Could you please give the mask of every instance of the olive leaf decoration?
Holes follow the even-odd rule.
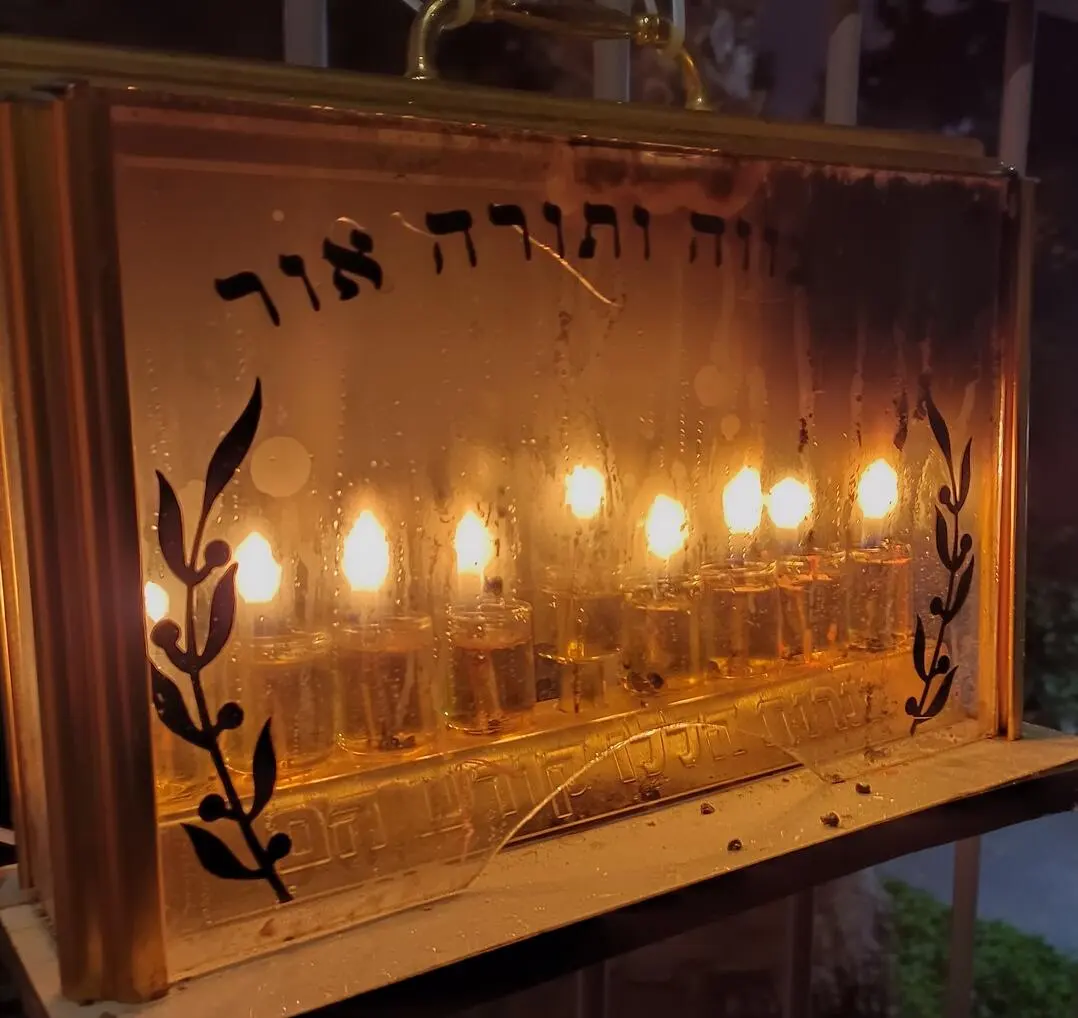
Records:
[[[942,650],[948,629],[967,601],[974,577],[975,557],[971,552],[973,543],[970,533],[962,533],[960,515],[970,493],[972,438],[966,443],[957,474],[955,469],[950,435],[945,421],[928,393],[925,400],[928,420],[937,445],[945,460],[949,482],[940,488],[935,513],[935,541],[937,554],[948,575],[946,595],[933,597],[929,606],[930,615],[939,620],[931,657],[927,657],[928,638],[924,621],[918,614],[913,644],[913,664],[923,688],[920,698],[911,696],[906,700],[905,711],[912,719],[910,734],[914,735],[919,725],[937,716],[946,706],[958,668]]]
[[[252,767],[254,790],[252,805],[245,808],[225,764],[219,741],[220,734],[244,724],[244,712],[238,703],[225,702],[212,720],[201,676],[204,669],[220,656],[231,636],[236,612],[236,563],[228,565],[232,550],[224,540],[212,540],[202,548],[204,534],[213,506],[249,452],[258,427],[262,405],[260,380],[256,384],[245,409],[218,445],[207,468],[204,497],[188,557],[180,504],[168,480],[158,471],[159,502],[158,519],[159,542],[166,565],[186,588],[184,629],[170,619],[161,620],[151,631],[151,641],[163,651],[171,666],[189,678],[198,718],[192,718],[178,685],[151,662],[152,703],[160,720],[174,735],[209,753],[224,794],[208,793],[199,804],[199,818],[207,825],[224,819],[236,823],[255,865],[243,863],[228,845],[205,827],[186,823],[182,826],[202,867],[218,878],[233,880],[266,880],[282,904],[293,899],[276,870],[276,864],[291,852],[291,839],[284,833],[275,833],[263,846],[254,829],[254,822],[272,798],[276,782],[277,766],[269,718],[265,721],[255,747]],[[195,614],[195,590],[223,567],[212,596],[205,644],[199,650]]]

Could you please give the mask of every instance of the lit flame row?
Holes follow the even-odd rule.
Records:
[[[341,570],[355,592],[378,592],[389,574],[391,559],[389,542],[385,531],[373,512],[364,509],[344,541]],[[282,566],[275,560],[270,542],[256,530],[248,535],[235,550],[234,559],[237,564],[236,589],[244,601],[251,604],[264,604],[273,600],[281,586]],[[456,530],[455,549],[460,574],[482,575],[493,556],[493,542],[487,528],[474,512],[469,511],[461,519]],[[155,623],[165,617],[169,609],[168,592],[155,581],[148,581],[143,589],[146,615]]]
[[[726,485],[722,496],[724,517],[731,535],[753,534],[760,526],[765,506],[772,521],[780,530],[797,530],[810,518],[814,503],[812,492],[806,484],[792,477],[781,479],[764,498],[758,470],[746,466]],[[687,514],[681,503],[665,495],[658,495],[652,505],[644,524],[649,552],[667,560],[685,545],[688,534]],[[858,483],[858,502],[865,520],[884,520],[898,505],[898,478],[895,469],[882,458],[866,468]]]
[[[341,568],[352,589],[357,592],[378,592],[384,584],[390,571],[391,554],[386,532],[372,511],[364,509],[344,541]],[[277,594],[281,585],[282,567],[275,559],[269,541],[257,531],[247,536],[235,550],[235,560],[238,565],[236,581],[238,593],[249,604],[268,604]],[[475,511],[468,511],[458,522],[454,544],[459,574],[482,576],[494,556],[494,544],[489,531]],[[606,485],[603,473],[592,467],[578,466],[566,477],[566,505],[577,518],[584,520],[598,516],[604,502]],[[167,614],[169,607],[168,592],[154,581],[148,581],[144,588],[144,601],[147,615],[155,624]]]
[[[248,535],[234,551],[234,560],[237,564],[236,587],[239,594],[247,602],[253,604],[269,603],[279,591],[282,577],[282,566],[275,560],[270,543],[263,535],[256,531]],[[160,585],[151,580],[146,582],[144,589],[144,604],[147,617],[155,624],[167,615],[170,604],[168,592]]]
[[[344,542],[341,568],[353,591],[374,593],[382,588],[390,570],[391,554],[386,532],[372,511],[363,510]],[[283,569],[275,559],[269,541],[256,530],[247,536],[235,550],[237,592],[248,604],[267,604],[279,593]],[[731,534],[751,534],[759,528],[765,504],[758,470],[746,466],[727,484],[722,496],[724,516]],[[659,494],[653,502],[645,521],[645,534],[650,552],[667,560],[682,548],[688,539],[688,518],[683,504],[668,496]],[[898,477],[893,467],[881,458],[865,469],[858,484],[858,501],[865,519],[882,520],[894,510],[898,501]],[[458,523],[454,544],[459,574],[482,576],[495,552],[490,532],[477,514],[469,510]],[[797,530],[811,515],[814,500],[807,484],[787,476],[773,487],[765,502],[770,518],[779,529]],[[576,466],[566,478],[566,505],[579,520],[592,519],[600,513],[605,499],[606,483],[602,472],[592,467]],[[169,612],[169,596],[161,585],[149,580],[143,589],[146,614],[155,624]]]

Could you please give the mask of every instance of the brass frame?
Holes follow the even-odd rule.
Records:
[[[672,54],[679,64],[685,96],[685,109],[695,111],[708,111],[712,108],[704,83],[692,54],[685,48],[683,39],[678,38],[670,21],[661,16],[644,12],[628,13],[579,0],[481,0],[443,0],[428,0],[414,20],[410,31],[406,76],[417,81],[437,81],[438,75],[434,54],[441,34],[466,24],[459,16],[467,5],[474,9],[469,20],[484,22],[505,22],[526,29],[552,32],[594,40],[625,39],[637,46],[663,49]]]
[[[16,867],[21,891],[35,893],[50,918],[54,913],[54,902],[40,712],[31,603],[22,476],[15,409],[12,398],[0,399],[0,665],[2,669],[7,764],[18,843]],[[13,392],[10,335],[25,329],[25,285],[19,258],[3,257],[3,242],[14,237],[20,218],[12,160],[14,137],[11,106],[0,104],[0,335],[4,336],[0,356],[0,394]]]
[[[5,169],[6,264],[22,266],[21,293],[8,295],[22,312],[10,318],[11,399],[18,421],[40,697],[57,942],[63,994],[73,1000],[143,1001],[167,990],[150,739],[150,709],[140,597],[141,572],[112,189],[108,112],[100,97],[75,89],[57,98],[11,104],[7,113],[13,142]]]
[[[985,157],[982,144],[970,138],[841,127],[814,123],[782,124],[718,114],[703,117],[694,112],[651,105],[563,99],[536,94],[286,66],[185,56],[181,57],[0,36],[0,85],[27,91],[59,82],[82,81],[105,88],[159,92],[224,100],[238,100],[425,118],[496,128],[511,128],[615,142],[718,149],[732,156],[798,159],[885,169],[994,175],[1002,170],[997,160]]]
[[[21,887],[29,889],[47,881],[48,873],[34,874],[34,864],[40,848],[34,844],[37,834],[29,813],[24,776],[43,765],[40,756],[34,761],[27,760],[27,739],[20,737],[18,719],[22,721],[25,713],[19,700],[27,680],[22,674],[24,648],[19,645],[26,614],[22,609],[18,579],[20,556],[16,550],[18,526],[12,516],[22,504],[18,481],[18,445],[13,439],[14,418],[5,404],[0,434],[0,665],[5,679],[2,690],[6,759],[14,825],[21,846],[16,863]],[[22,278],[17,261],[7,258],[0,262],[0,324],[21,325],[24,312],[21,302]],[[0,242],[16,220],[17,210],[8,166],[0,163]],[[0,106],[0,153],[12,153],[14,148],[10,106]],[[0,372],[0,389],[8,390],[11,366],[5,357]],[[51,907],[51,892],[42,887],[47,895]]]
[[[1029,403],[1029,355],[1035,216],[1035,183],[1015,175],[1008,195],[1007,227],[1003,237],[1001,285],[1002,373],[1012,384],[1003,386],[1001,414],[1002,451],[1000,466],[1001,490],[999,548],[1000,578],[1011,576],[1013,581],[999,583],[999,612],[997,674],[999,712],[998,731],[1009,739],[1020,738],[1023,720],[1024,686],[1027,484]]]

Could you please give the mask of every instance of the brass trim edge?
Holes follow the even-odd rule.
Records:
[[[332,110],[425,118],[469,125],[526,130],[629,143],[695,147],[750,157],[774,157],[929,172],[999,175],[999,161],[985,157],[981,144],[971,139],[805,123],[787,124],[716,114],[702,116],[697,113],[645,104],[623,104],[592,100],[578,100],[447,83],[415,82],[400,78],[187,56],[182,57],[0,36],[0,88],[28,90],[78,81],[123,91],[129,101],[148,101],[144,93],[164,92],[199,100],[239,100]]]
[[[1016,225],[1013,278],[1002,281],[1008,287],[1011,311],[1008,327],[1010,346],[1005,363],[1005,374],[1010,371],[1013,382],[1003,390],[1011,395],[1003,432],[1009,443],[1009,463],[1005,477],[1011,501],[1003,520],[1004,527],[1010,527],[1010,571],[1001,571],[1001,577],[1012,576],[1012,587],[1008,591],[1006,582],[1001,583],[1002,596],[1010,595],[1009,613],[1000,619],[1009,619],[1009,671],[1000,673],[1007,685],[1005,701],[1007,738],[1015,740],[1021,736],[1024,706],[1025,622],[1026,607],[1030,343],[1035,233],[1035,181],[1016,177],[1013,185]]]
[[[1013,172],[1006,197],[999,282],[1000,294],[1001,420],[999,524],[999,559],[997,656],[997,733],[1013,740],[1021,737],[1023,713],[1025,613],[1029,357],[1035,184]]]
[[[36,856],[27,843],[32,828],[23,780],[25,743],[15,722],[22,714],[17,705],[19,684],[16,639],[18,624],[15,536],[12,516],[14,509],[9,471],[13,462],[12,437],[8,432],[8,415],[4,412],[0,432],[0,662],[3,672],[3,715],[9,788],[17,843],[23,846],[16,856],[18,877],[21,887],[34,887],[33,861]],[[17,229],[18,206],[14,195],[13,162],[14,146],[10,106],[0,103],[0,312],[6,321],[0,319],[0,331],[9,334],[20,330],[22,311],[20,306],[21,284],[20,259],[12,241]],[[8,373],[5,367],[2,373],[5,385]],[[5,341],[3,355],[6,361],[8,349]]]
[[[18,238],[24,259],[25,327],[12,335],[13,387],[18,416],[43,734],[57,942],[63,994],[71,999],[139,1002],[161,995],[167,988],[150,736],[150,708],[140,597],[141,579],[133,461],[114,218],[108,109],[90,90],[72,90],[61,100],[14,104],[16,201],[23,216]]]

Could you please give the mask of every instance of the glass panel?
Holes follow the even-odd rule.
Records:
[[[151,650],[201,728],[217,717],[212,754],[155,724],[171,975],[175,977],[463,888],[508,837],[533,835],[802,763],[838,777],[987,734],[994,728],[1000,373],[996,296],[1005,183],[612,145],[339,114],[122,106],[113,110],[122,279],[149,614],[222,635],[211,595],[233,553],[239,604],[230,643],[198,677],[207,708],[202,719],[180,651]],[[158,545],[158,469],[176,491],[190,551],[211,452],[251,398],[259,378],[262,405],[252,449],[207,518],[215,571],[190,600]],[[278,788],[247,834],[220,794],[222,774],[247,807],[269,772],[261,728],[271,716]],[[260,866],[259,851],[294,904],[269,916],[276,898],[266,880],[225,881],[204,871]]]

